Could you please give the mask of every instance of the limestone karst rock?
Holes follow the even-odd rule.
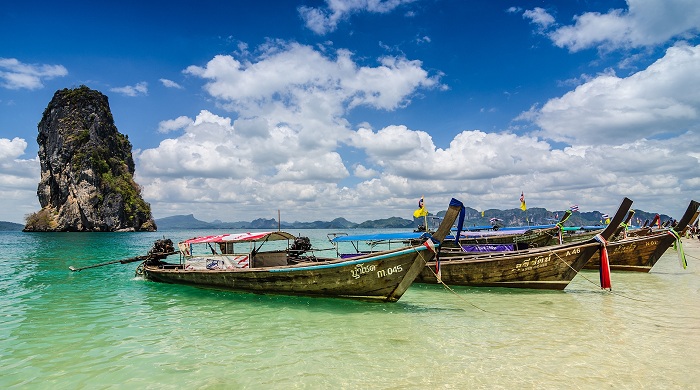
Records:
[[[155,231],[156,227],[151,215],[150,205],[142,199],[140,188],[133,178],[135,168],[131,150],[131,144],[126,136],[120,133],[115,126],[107,97],[98,91],[82,86],[77,88],[58,90],[44,112],[38,127],[39,156],[41,167],[41,177],[37,193],[42,210],[27,216],[25,231]]]

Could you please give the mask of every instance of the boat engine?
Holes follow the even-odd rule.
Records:
[[[155,241],[152,248],[148,251],[149,260],[157,260],[164,259],[175,251],[173,243],[171,239],[167,239],[163,238]]]
[[[299,257],[307,251],[311,249],[312,247],[309,237],[298,236],[289,248],[289,255],[292,257]]]

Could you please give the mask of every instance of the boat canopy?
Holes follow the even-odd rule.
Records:
[[[535,230],[539,230],[551,228],[557,225],[535,225],[531,226],[526,226],[512,227],[502,228],[498,230],[478,231],[462,231],[459,238],[476,238],[498,236],[518,234],[523,234],[530,231]],[[454,239],[454,234],[447,237],[449,239]]]
[[[494,231],[487,231],[461,232],[460,238],[471,238],[492,237],[496,237],[500,236],[518,234],[522,234],[533,229],[521,229],[517,230],[515,229],[511,229],[507,231],[500,231],[502,230]],[[447,237],[450,239],[454,239],[454,234]]]
[[[182,242],[186,244],[211,243],[220,243],[253,242],[273,241],[284,240],[293,240],[297,237],[289,233],[282,231],[274,231],[270,232],[264,232],[225,234],[199,237],[191,238]]]
[[[605,225],[600,225],[586,226],[582,226],[581,229],[582,230],[588,231],[599,230],[605,229],[608,225],[607,224]]]
[[[556,226],[556,224],[542,224],[540,225],[518,226],[513,226],[507,227],[509,226],[499,228],[499,230],[503,230],[507,231],[512,230],[520,230],[545,229],[550,228]]]
[[[518,226],[508,226],[498,227],[498,229],[494,229],[494,226],[490,225],[472,226],[467,226],[463,227],[462,231],[482,231],[486,230],[507,231],[523,231],[535,229],[543,229],[550,228],[556,226],[555,224],[544,224],[542,225]],[[456,231],[456,228],[452,228],[451,231]]]
[[[492,225],[481,225],[477,226],[467,226],[463,227],[463,231],[471,231],[486,230],[490,230],[494,228],[494,226]],[[454,227],[450,229],[453,231],[458,230]]]
[[[390,233],[380,233],[370,234],[337,236],[330,241],[334,243],[341,242],[368,241],[384,241],[407,240],[411,240],[427,238],[431,234],[424,232],[394,232]]]

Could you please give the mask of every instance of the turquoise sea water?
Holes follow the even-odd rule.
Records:
[[[413,285],[398,303],[372,303],[338,299],[295,297],[224,292],[150,282],[133,276],[138,263],[118,264],[73,273],[67,269],[145,254],[155,240],[165,236],[175,241],[216,231],[168,231],[153,233],[0,233],[0,388],[32,389],[127,388],[156,389],[318,388],[385,389],[465,388],[700,389],[700,243],[686,242],[689,267],[683,271],[674,252],[671,248],[649,274],[621,273],[612,274],[613,294],[599,290],[597,272],[584,271],[563,291],[547,291],[454,287],[452,291],[438,285]],[[316,247],[330,248],[323,230],[299,230],[291,233],[309,236]]]

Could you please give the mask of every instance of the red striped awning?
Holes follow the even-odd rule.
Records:
[[[271,232],[262,232],[225,234],[197,237],[183,241],[183,243],[189,244],[208,243],[241,242],[254,242],[265,241],[288,240],[294,240],[296,237],[289,233],[281,231],[275,231]]]

